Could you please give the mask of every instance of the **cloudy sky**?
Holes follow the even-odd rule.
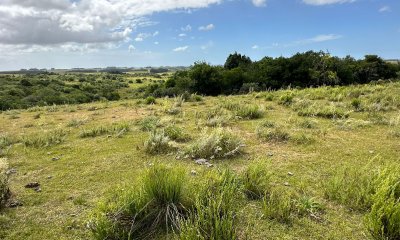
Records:
[[[358,58],[366,54],[378,54],[385,58],[400,58],[400,0],[395,0],[0,0],[0,70],[7,70],[25,68],[52,68],[130,66],[191,65],[194,61],[203,60],[215,64],[222,64],[229,53],[236,51],[247,55],[256,60],[266,56],[289,56],[295,53],[310,50],[324,50],[338,56],[352,55]]]

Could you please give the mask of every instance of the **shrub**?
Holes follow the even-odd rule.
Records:
[[[185,152],[193,158],[204,158],[208,159],[219,158],[224,158],[234,156],[241,153],[241,149],[243,146],[241,140],[230,131],[222,128],[219,128],[214,130],[208,135],[207,130],[203,131],[199,139],[189,147]]]
[[[263,199],[263,211],[265,216],[269,219],[276,220],[282,223],[291,223],[294,217],[296,212],[295,205],[295,199],[293,195],[290,191],[284,189],[274,188],[270,193],[265,195]]]
[[[8,177],[6,173],[8,166],[7,162],[5,158],[0,158],[0,210],[4,207],[7,201],[10,196],[10,193],[8,185]]]
[[[148,105],[152,104],[156,104],[156,99],[152,96],[150,96],[145,99],[145,103]]]
[[[267,128],[260,126],[258,126],[256,130],[256,131],[258,138],[268,141],[275,142],[287,142],[290,138],[290,134],[285,131],[280,127],[272,128]]]
[[[242,179],[243,189],[246,196],[250,199],[262,199],[265,193],[270,191],[269,181],[272,175],[270,171],[268,171],[268,167],[266,163],[261,161],[257,161],[248,165],[242,175]]]
[[[356,111],[360,111],[361,109],[361,99],[357,98],[354,98],[353,100],[352,98],[351,105]]]
[[[235,115],[243,119],[255,119],[262,118],[264,114],[264,111],[257,105],[246,105],[238,107],[235,113]]]
[[[161,126],[159,117],[154,116],[148,116],[144,118],[139,122],[139,128],[143,131],[154,131],[157,127]]]
[[[127,123],[117,123],[119,124],[106,125],[102,125],[95,127],[87,129],[82,130],[78,136],[82,138],[95,137],[109,134],[110,135],[114,135],[118,137],[121,136],[127,132],[130,131],[130,125]]]
[[[292,93],[285,93],[279,97],[278,104],[286,106],[289,106],[293,103],[294,99],[294,94]]]
[[[93,234],[96,239],[145,239],[150,238],[159,231],[172,231],[179,228],[179,221],[186,213],[186,209],[191,207],[183,188],[185,181],[185,176],[180,168],[171,168],[164,165],[157,164],[147,170],[139,187],[133,187],[123,190],[123,192],[116,192],[115,196],[112,196],[111,201],[101,204],[98,208],[90,222],[90,226]]]
[[[149,138],[144,142],[145,151],[150,154],[161,154],[170,152],[175,149],[171,142],[169,137],[166,135],[164,130],[155,131],[151,132]]]
[[[194,209],[187,220],[183,220],[180,229],[179,239],[191,240],[196,239],[206,239],[233,240],[238,239],[236,212],[237,204],[234,202],[237,200],[238,182],[236,176],[231,172],[226,170],[215,178],[208,179],[207,187],[200,191],[200,192],[196,197],[196,201]]]
[[[55,145],[62,143],[65,139],[67,133],[66,131],[61,129],[57,129],[57,130],[50,131],[46,133],[39,133],[28,136],[23,136],[21,140],[22,143],[27,147],[34,147],[38,148],[43,147],[47,147]]]
[[[378,184],[376,192],[372,198],[372,204],[371,211],[367,215],[366,220],[366,224],[373,237],[376,239],[380,239],[391,240],[400,239],[400,174],[400,169],[398,168],[389,173],[388,170],[381,175],[382,181]]]
[[[171,139],[172,140],[179,142],[184,142],[189,140],[190,138],[190,136],[183,131],[183,129],[175,125],[170,125],[164,128],[165,135]]]

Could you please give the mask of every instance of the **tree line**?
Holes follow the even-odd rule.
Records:
[[[246,93],[250,91],[271,90],[290,87],[299,88],[324,86],[325,85],[344,85],[368,83],[374,81],[391,79],[397,77],[400,70],[400,66],[395,64],[388,63],[376,55],[366,55],[363,59],[357,60],[351,56],[347,56],[343,58],[332,56],[328,53],[324,52],[309,51],[304,53],[298,53],[290,57],[265,57],[258,61],[253,61],[248,57],[235,52],[229,55],[225,62],[224,66],[214,66],[204,62],[196,62],[189,70],[179,71],[175,73],[164,83],[152,84],[140,90],[147,96],[151,95],[155,97],[172,96],[187,92],[213,96],[221,94],[231,94]]]

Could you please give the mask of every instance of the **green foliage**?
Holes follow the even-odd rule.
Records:
[[[352,99],[351,104],[353,108],[357,111],[360,111],[362,109],[361,106],[361,99],[357,98],[353,98],[355,99]]]
[[[226,129],[221,128],[217,128],[210,133],[208,133],[207,129],[203,131],[201,135],[194,143],[190,145],[186,151],[186,154],[190,155],[193,158],[204,158],[208,159],[219,158],[227,158],[235,156],[241,153],[243,145],[241,140],[230,131]]]
[[[169,139],[179,142],[185,142],[189,140],[190,138],[190,136],[186,133],[185,133],[183,129],[175,125],[170,125],[164,128],[165,135],[169,137]]]
[[[22,143],[27,147],[33,147],[38,148],[43,147],[47,147],[59,144],[63,142],[64,141],[67,134],[67,131],[66,131],[62,129],[56,129],[58,130],[54,130],[44,133],[38,133],[27,136],[23,136],[21,140]]]
[[[79,137],[83,138],[96,137],[104,135],[114,135],[119,137],[126,133],[130,131],[130,125],[131,124],[123,122],[125,123],[120,123],[108,125],[100,125],[92,128],[84,129],[80,132]]]
[[[144,146],[146,152],[150,154],[159,154],[168,153],[174,150],[175,148],[172,144],[171,140],[170,139],[166,134],[164,130],[156,130],[151,132],[149,138],[145,141]]]
[[[264,216],[268,218],[268,219],[272,219],[282,223],[291,223],[294,217],[296,212],[295,205],[295,198],[292,192],[288,190],[280,188],[276,188],[264,196],[263,201],[263,208]]]
[[[147,116],[138,122],[140,130],[145,131],[152,131],[156,129],[157,127],[161,126],[160,120],[158,117],[154,116]]]
[[[278,103],[282,105],[288,106],[292,104],[294,100],[294,94],[290,92],[284,94],[279,97]]]
[[[7,201],[10,196],[10,191],[8,185],[8,177],[6,173],[8,166],[7,162],[5,158],[0,158],[0,210],[3,208]]]
[[[239,105],[241,106],[236,109],[235,115],[243,119],[255,119],[262,118],[264,114],[264,111],[257,105]]]
[[[287,142],[291,137],[289,133],[284,130],[283,129],[283,128],[279,126],[274,128],[269,127],[267,124],[267,126],[263,126],[262,124],[257,127],[256,132],[257,135],[260,139],[273,142]]]
[[[179,239],[188,240],[198,239],[221,240],[233,240],[238,239],[236,212],[237,205],[234,201],[238,198],[236,194],[238,190],[238,181],[235,175],[230,170],[226,170],[214,177],[209,178],[205,188],[202,189],[196,196],[195,206],[188,219],[182,221],[181,227],[179,235]]]
[[[300,197],[295,200],[295,206],[297,210],[297,215],[299,216],[303,216],[318,217],[319,213],[323,211],[324,207],[323,206],[320,202],[316,200],[316,198],[305,195]]]
[[[36,74],[32,75],[6,75],[0,77],[0,110],[23,108],[28,108],[34,106],[46,106],[55,104],[59,105],[69,103],[67,104],[85,103],[104,99],[109,100],[118,100],[120,97],[117,91],[128,86],[121,82],[116,80],[104,80],[99,77],[102,75],[93,75],[89,76],[79,75],[82,81],[74,80],[68,83],[65,75],[51,74]]]
[[[266,192],[270,192],[270,179],[272,174],[269,170],[269,166],[263,161],[258,160],[249,164],[242,174],[242,178],[241,176],[243,186],[243,190],[246,195],[248,199],[262,199]]]
[[[151,96],[150,96],[145,99],[145,103],[148,105],[152,104],[156,104],[156,100],[155,97]]]
[[[380,174],[381,180],[377,187],[376,192],[372,198],[372,204],[371,211],[367,215],[366,220],[366,224],[373,237],[376,239],[380,239],[391,240],[400,239],[400,168],[396,168],[387,170]]]
[[[99,205],[98,209],[94,212],[90,225],[93,234],[96,239],[147,239],[159,232],[167,232],[175,230],[179,228],[179,221],[183,216],[187,214],[187,210],[191,204],[187,201],[188,197],[183,187],[185,182],[185,176],[182,170],[178,168],[171,168],[164,165],[157,164],[148,169],[145,174],[139,187],[128,187],[121,192],[117,192],[111,197],[109,201]]]
[[[376,186],[376,181],[378,177],[378,172],[371,170],[370,164],[363,167],[347,166],[344,168],[340,168],[334,171],[333,176],[330,177],[324,185],[325,191],[325,195],[328,199],[333,200],[348,207],[353,210],[362,211],[368,210],[372,204],[372,196],[375,192]]]

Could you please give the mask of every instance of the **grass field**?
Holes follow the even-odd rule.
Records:
[[[379,192],[374,184],[376,172],[396,169],[400,163],[400,82],[341,87],[327,87],[299,90],[293,89],[234,96],[206,97],[186,100],[179,98],[156,99],[155,104],[147,104],[143,101],[127,100],[76,105],[66,105],[7,111],[0,114],[1,152],[9,167],[9,184],[12,195],[10,201],[22,205],[3,209],[0,216],[0,239],[90,239],[94,237],[89,225],[101,210],[99,203],[116,198],[115,193],[128,192],[142,184],[144,174],[153,165],[164,164],[167,169],[179,169],[186,180],[182,191],[193,200],[206,179],[227,169],[238,179],[238,191],[233,191],[235,201],[229,203],[234,232],[230,239],[373,239],[367,217],[375,205],[374,194]],[[159,230],[151,238],[160,239],[186,238],[179,231],[169,232]],[[40,190],[24,187],[31,182],[40,183]],[[196,164],[195,160],[206,158],[212,166]],[[189,220],[186,233],[192,228]]]

